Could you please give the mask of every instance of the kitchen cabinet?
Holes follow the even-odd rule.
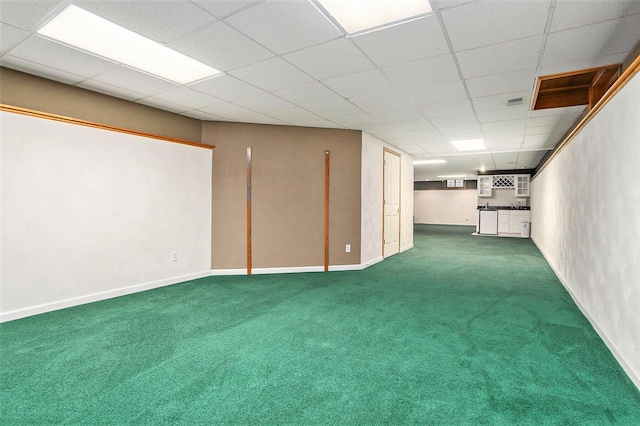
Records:
[[[508,210],[499,210],[498,213],[498,232],[499,234],[504,233],[509,233],[510,231],[510,222],[511,212]]]
[[[509,233],[516,234],[520,234],[522,227],[522,222],[530,222],[530,211],[515,210],[510,212]]]
[[[492,197],[492,176],[478,176],[477,189],[478,187],[478,197]]]
[[[516,184],[515,189],[516,193],[516,197],[529,197],[529,189],[530,175],[517,175],[516,178]]]

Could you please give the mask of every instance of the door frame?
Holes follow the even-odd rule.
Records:
[[[399,161],[399,167],[398,174],[399,172],[398,189],[398,204],[399,208],[398,217],[398,253],[400,253],[401,241],[401,230],[402,222],[401,218],[402,208],[402,161],[401,163],[402,155],[398,152],[385,147],[383,147],[383,158],[382,181],[382,239],[381,237],[382,258],[385,259],[385,188],[386,154],[388,153],[397,156]]]

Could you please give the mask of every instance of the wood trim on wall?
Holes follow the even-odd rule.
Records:
[[[329,206],[330,184],[330,151],[325,151],[325,175],[324,198],[324,271],[328,273],[329,267]]]
[[[4,104],[0,104],[0,111],[8,112],[35,117],[88,127],[138,136],[164,141],[168,142],[181,144],[208,149],[214,149],[214,146],[191,141],[142,132],[94,122],[33,110]]]
[[[546,159],[531,178],[531,180],[535,179],[537,176],[564,148],[591,120],[633,77],[640,71],[640,55],[638,55],[595,105],[582,119],[570,133],[560,142],[552,153]]]
[[[252,153],[252,148],[247,146],[246,161],[246,170],[247,198],[246,207],[247,229],[247,239],[246,243],[247,247],[247,274],[251,276],[252,262],[252,255],[251,216],[251,202],[252,196],[251,179]]]

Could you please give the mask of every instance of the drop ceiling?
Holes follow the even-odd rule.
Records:
[[[530,105],[537,77],[623,62],[640,39],[640,0],[430,0],[434,13],[377,31],[350,36],[325,14],[314,0],[73,0],[0,0],[0,65],[75,86],[203,120],[355,129],[363,130],[420,159],[446,159],[447,164],[415,165],[415,180],[436,179],[440,175],[465,174],[471,178],[480,171],[534,168],[548,150],[552,149],[584,111],[583,106],[531,111]],[[74,4],[222,71],[224,75],[186,85],[179,85],[47,40],[35,33],[39,27],[70,3]],[[488,150],[474,153],[457,153],[451,140],[484,138]],[[522,105],[506,106],[509,99],[524,98]]]

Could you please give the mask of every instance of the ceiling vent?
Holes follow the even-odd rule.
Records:
[[[517,97],[519,98],[515,98],[507,100],[506,106],[508,107],[522,105],[524,102],[524,98],[522,97]]]

